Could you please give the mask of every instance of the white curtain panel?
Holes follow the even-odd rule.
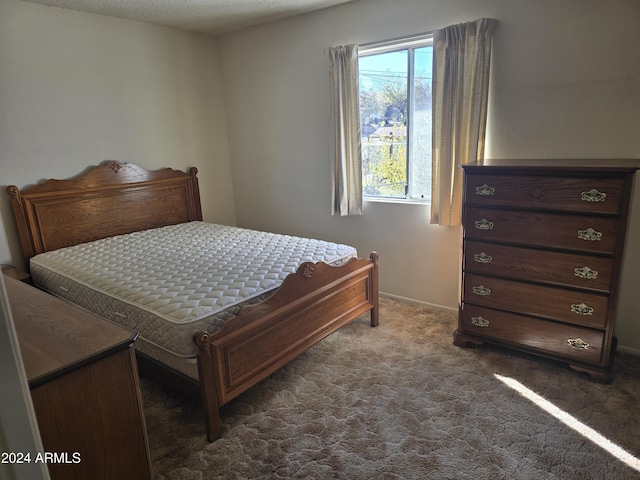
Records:
[[[448,226],[461,224],[462,188],[462,171],[458,166],[464,164],[483,164],[484,152],[492,36],[498,20],[484,18],[472,22],[451,26],[434,32],[433,82],[432,91],[433,111],[432,198],[430,223]]]
[[[332,85],[332,106],[331,115],[333,136],[332,137],[332,215],[363,215],[362,178],[360,121],[359,104],[359,90],[358,49],[357,45],[348,45],[329,48],[328,53]]]

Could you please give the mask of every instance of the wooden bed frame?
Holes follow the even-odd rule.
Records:
[[[199,350],[197,357],[200,389],[206,414],[206,429],[209,442],[221,437],[222,429],[219,408],[275,371],[348,322],[370,310],[371,326],[378,326],[378,256],[374,251],[368,259],[354,259],[339,267],[332,267],[322,263],[304,263],[269,297],[260,303],[244,308],[220,330],[212,334],[202,331],[194,332],[194,340]],[[170,169],[147,171],[135,165],[110,161],[90,169],[80,176],[67,180],[49,180],[21,191],[15,186],[8,186],[25,261],[40,253],[120,234],[202,219],[196,167],[186,173]]]

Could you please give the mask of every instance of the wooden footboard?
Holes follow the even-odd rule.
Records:
[[[368,259],[354,259],[342,266],[333,267],[323,263],[303,263],[296,273],[289,275],[274,294],[259,304],[243,308],[237,316],[216,333],[197,332],[193,338],[199,348],[198,365],[203,403],[205,407],[207,434],[209,442],[221,437],[222,431],[219,408],[304,352],[321,340],[344,325],[367,311],[371,311],[371,326],[378,326],[378,255],[374,251]]]

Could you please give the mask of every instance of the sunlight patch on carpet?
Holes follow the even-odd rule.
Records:
[[[633,469],[640,471],[640,460],[583,423],[534,392],[515,379],[494,374],[496,378],[542,409],[582,435]]]

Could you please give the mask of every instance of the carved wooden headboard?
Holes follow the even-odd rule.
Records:
[[[202,216],[196,167],[192,167],[187,173],[168,168],[154,171],[148,171],[133,164],[109,161],[88,170],[80,176],[66,180],[50,180],[21,191],[15,186],[8,187],[24,257],[27,261],[36,254],[111,236],[195,220],[202,220]]]

